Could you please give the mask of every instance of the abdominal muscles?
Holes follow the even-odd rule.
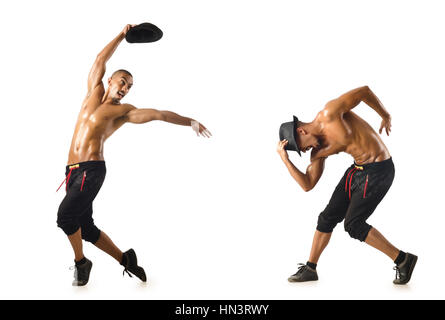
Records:
[[[104,160],[103,152],[104,136],[104,130],[99,126],[95,125],[95,123],[88,120],[79,124],[74,133],[70,150],[69,155],[68,163],[70,164],[93,160]]]

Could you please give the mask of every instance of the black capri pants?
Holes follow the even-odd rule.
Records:
[[[352,237],[364,242],[372,226],[366,223],[366,221],[376,208],[388,191],[393,182],[395,171],[392,158],[383,161],[362,165],[354,164],[348,168],[336,188],[325,210],[319,215],[318,219],[317,230],[321,232],[328,233],[332,232],[337,224],[344,220],[345,231]]]
[[[66,194],[59,207],[57,217],[57,224],[68,236],[74,234],[80,227],[83,239],[92,243],[96,243],[100,236],[100,230],[96,227],[92,216],[93,212],[92,204],[102,185],[106,174],[105,161],[88,161],[66,166],[65,178],[66,184]]]

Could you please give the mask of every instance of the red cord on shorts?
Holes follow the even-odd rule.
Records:
[[[355,168],[352,173],[350,178],[349,187],[349,201],[351,198],[351,185],[353,176],[357,170],[357,168]]]
[[[366,196],[366,191],[368,183],[368,174],[366,177],[365,187],[364,188],[363,198],[367,197]]]
[[[64,179],[59,187],[56,191],[56,192],[60,189],[64,182],[65,183],[66,181],[66,191],[68,186],[69,181],[72,171],[75,168],[71,168],[68,174],[65,179]]]
[[[82,191],[84,183],[86,177],[86,173],[84,170],[83,175],[82,182],[81,186],[80,191]]]
[[[66,181],[66,191],[69,183],[69,182],[71,174],[73,170],[79,168],[79,164],[77,164],[69,166],[70,171],[69,172],[66,177],[62,182],[58,189],[57,188],[56,192],[60,189],[64,182],[65,183]]]
[[[349,176],[350,175],[352,171],[356,170],[356,168],[352,168],[354,169],[351,169],[348,173],[346,180],[345,187],[345,193],[347,190]]]

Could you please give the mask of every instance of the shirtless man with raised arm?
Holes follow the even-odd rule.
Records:
[[[318,182],[323,172],[325,159],[331,155],[343,152],[350,154],[354,159],[354,164],[347,169],[335,190],[328,205],[318,218],[318,222],[308,262],[300,265],[299,270],[287,280],[291,282],[300,282],[318,280],[316,268],[320,256],[330,240],[331,234],[335,226],[344,219],[344,227],[351,237],[362,241],[384,253],[395,262],[396,277],[393,284],[405,284],[409,281],[418,257],[402,251],[393,246],[377,229],[369,225],[366,221],[386,194],[392,184],[394,176],[394,167],[392,159],[388,150],[379,136],[368,123],[351,111],[356,106],[363,101],[379,114],[382,118],[380,134],[384,128],[388,136],[391,128],[391,116],[368,86],[364,86],[353,90],[344,94],[338,98],[328,102],[323,110],[319,112],[313,121],[309,123],[300,122],[295,116],[293,122],[283,123],[280,129],[280,141],[277,148],[278,153],[292,176],[305,191],[311,190]],[[311,150],[311,162],[304,174],[289,161],[287,150],[301,151],[305,152]]]
[[[178,125],[191,126],[196,133],[205,137],[210,137],[210,132],[200,123],[190,118],[181,116],[169,111],[161,111],[153,109],[139,109],[121,101],[128,93],[133,84],[133,77],[127,70],[117,70],[108,80],[108,89],[104,87],[102,80],[104,76],[106,64],[127,33],[135,25],[128,25],[98,54],[88,77],[87,95],[82,104],[73,135],[66,168],[66,195],[59,206],[57,224],[67,235],[73,249],[75,257],[74,277],[73,286],[82,286],[88,283],[92,263],[84,255],[82,245],[82,239],[91,243],[117,260],[129,275],[134,274],[145,283],[146,277],[144,269],[137,264],[137,258],[133,248],[123,253],[106,234],[95,226],[92,216],[92,203],[104,181],[106,170],[103,151],[104,143],[114,132],[127,122],[138,124],[146,123],[155,120],[160,120]]]

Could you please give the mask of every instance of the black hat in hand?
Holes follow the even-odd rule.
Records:
[[[288,140],[288,143],[284,149],[289,150],[296,151],[301,157],[301,153],[298,146],[296,139],[297,130],[298,122],[298,118],[295,116],[293,116],[293,121],[284,123],[280,126],[279,135],[280,141],[284,140],[284,139]]]
[[[125,37],[127,42],[132,43],[145,43],[154,42],[159,40],[163,37],[163,32],[156,26],[150,23],[142,23],[132,28],[127,32]]]

